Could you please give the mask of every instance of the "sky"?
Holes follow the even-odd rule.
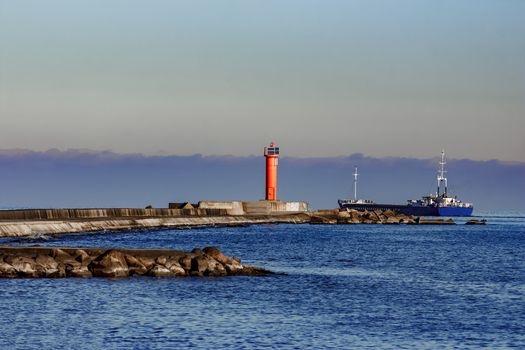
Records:
[[[334,157],[360,153],[376,157],[388,156],[426,158],[437,156],[443,147],[455,159],[525,161],[525,0],[480,0],[318,1],[298,0],[230,1],[46,0],[0,0],[0,149],[88,149],[151,155],[260,155],[263,145],[275,140],[286,155],[296,157]]]

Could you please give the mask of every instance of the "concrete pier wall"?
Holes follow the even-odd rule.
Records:
[[[223,209],[227,211],[229,215],[274,215],[279,214],[302,213],[307,212],[309,208],[308,203],[296,201],[292,202],[286,201],[270,201],[263,200],[259,201],[244,202],[238,201],[202,201],[198,203],[198,208],[213,209]]]
[[[281,223],[306,223],[310,221],[309,215],[305,214],[292,214],[290,215],[266,216],[197,216],[175,217],[131,217],[88,219],[38,220],[28,220],[0,221],[0,237],[7,237],[28,236],[52,234],[112,230],[123,230],[153,228],[179,228],[205,226],[238,226],[256,224]]]
[[[199,208],[193,209],[179,209],[157,208],[150,209],[136,208],[91,208],[89,209],[31,209],[9,210],[0,210],[0,220],[46,220],[69,219],[113,218],[130,217],[175,217],[198,216],[219,216],[230,215],[227,210],[223,209],[209,208],[203,209]]]

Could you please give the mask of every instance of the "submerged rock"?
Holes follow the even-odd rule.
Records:
[[[472,219],[468,221],[464,224],[469,225],[486,225],[486,220],[484,219],[480,220],[474,219]]]

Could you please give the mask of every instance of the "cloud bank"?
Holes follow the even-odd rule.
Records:
[[[139,154],[122,154],[84,150],[52,150],[41,152],[18,150],[0,150],[0,208],[23,207],[142,207],[149,204],[163,208],[169,201],[228,200],[258,200],[264,197],[264,158],[257,156],[244,157],[224,156],[146,156]],[[282,157],[279,166],[278,198],[289,200],[307,200],[316,208],[331,208],[337,206],[337,199],[353,195],[352,171],[354,166],[358,166],[360,175],[358,197],[372,199],[377,202],[400,203],[435,191],[437,159],[390,158],[376,158],[357,153],[346,157],[318,158],[304,158]],[[463,200],[473,202],[478,211],[499,211],[504,210],[525,211],[525,163],[512,163],[495,160],[477,161],[466,159],[451,159],[448,164],[449,191]]]

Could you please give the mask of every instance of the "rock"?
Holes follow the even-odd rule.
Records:
[[[180,265],[176,257],[173,257],[168,259],[165,265],[169,270],[177,276],[185,276],[186,274],[186,272],[184,268]]]
[[[155,261],[156,263],[161,265],[165,265],[167,261],[167,257],[165,256],[160,256],[155,259]]]
[[[169,252],[138,251],[132,255],[119,250],[107,250],[101,255],[93,256],[100,253],[100,249],[79,249],[70,254],[59,248],[54,248],[47,256],[48,248],[31,252],[26,246],[20,250],[11,248],[0,249],[0,277],[125,277],[131,275],[144,275],[160,277],[192,276],[258,275],[263,274],[257,268],[245,269],[239,258],[225,256],[217,247],[207,247],[202,250],[194,250],[198,255],[194,253]],[[147,257],[140,257],[143,253]],[[164,252],[165,255],[158,255]]]
[[[147,273],[148,269],[139,259],[131,255],[127,254],[125,256],[126,263],[128,264],[129,275],[143,275]],[[153,262],[153,258],[150,267],[154,266]]]
[[[222,264],[232,263],[233,259],[233,258],[227,256],[222,253],[218,248],[214,247],[207,247],[203,249],[204,253],[212,258]]]
[[[385,222],[385,224],[400,224],[400,218],[395,216],[388,216]]]
[[[208,260],[206,257],[201,256],[197,256],[192,259],[191,270],[191,272],[203,273],[208,269],[209,265]]]
[[[339,209],[319,209],[321,210],[317,210],[315,213],[316,216],[333,217],[337,217],[339,214]]]
[[[129,276],[129,271],[127,263],[125,257],[123,253],[115,250],[109,250],[99,256],[93,261],[89,265],[89,269],[95,277],[125,277]]]
[[[204,275],[209,276],[223,276],[227,274],[227,272],[225,268],[222,263],[216,260],[210,256],[208,255],[204,255],[204,256],[207,260],[208,268],[204,271]],[[224,260],[231,264],[235,264],[236,262],[231,258],[224,256]]]
[[[203,253],[203,251],[202,250],[198,248],[195,248],[190,252],[196,255],[202,255]]]
[[[43,255],[41,254],[36,257],[35,261],[38,266],[43,270],[45,277],[65,277],[65,268],[59,269],[59,264],[53,258],[48,255]]]
[[[326,217],[319,216],[313,215],[310,220],[310,223],[313,224],[337,224],[337,219],[334,218],[334,219]]]
[[[66,277],[66,267],[64,264],[60,263],[58,263],[56,271],[54,272],[50,270],[46,277],[51,278],[61,278]]]
[[[53,248],[51,251],[50,256],[52,256],[56,261],[67,260],[73,259],[73,258],[70,254],[63,250],[59,248]]]
[[[341,218],[351,218],[351,214],[348,211],[344,210],[346,211],[341,211],[338,213],[338,217]]]
[[[274,274],[274,273],[268,270],[252,266],[244,266],[244,267],[242,270],[242,275],[257,276],[265,276]]]
[[[35,260],[36,263],[41,265],[46,268],[55,269],[58,267],[58,263],[51,257],[47,255],[38,254]]]
[[[229,264],[225,264],[224,266],[226,270],[229,275],[234,275],[238,273],[243,270],[244,267],[242,265],[235,262],[236,263]]]
[[[3,278],[12,278],[17,277],[17,272],[15,268],[11,265],[5,262],[1,261],[0,262],[0,277]]]
[[[350,217],[338,217],[337,220],[337,224],[352,224],[353,222],[352,223],[352,218]]]
[[[92,277],[93,275],[91,271],[89,270],[88,265],[78,264],[80,265],[66,265],[65,270],[67,278],[68,277]]]
[[[80,263],[74,259],[74,257],[70,255],[66,252],[63,250],[59,248],[54,248],[50,254],[58,264],[62,264],[65,266],[69,265],[74,266],[80,265]]]
[[[171,277],[176,276],[176,274],[166,267],[162,265],[155,265],[154,267],[149,270],[147,274],[150,276],[157,277]]]
[[[472,220],[469,220],[464,224],[469,225],[486,225],[486,220],[484,219],[480,220],[474,219],[470,219]]]
[[[79,262],[83,265],[87,265],[93,260],[89,255],[88,253],[83,250],[79,249],[78,249],[74,251],[75,260]]]
[[[192,262],[192,258],[189,256],[185,255],[179,259],[179,263],[184,270],[189,271],[191,270]]]
[[[363,212],[358,211],[354,209],[351,209],[349,212],[350,215],[352,219],[360,219],[362,217],[363,213]]]
[[[446,220],[446,221],[442,219],[433,219],[419,218],[417,222],[418,224],[423,225],[446,225],[455,224],[455,222],[451,219]]]
[[[225,276],[227,275],[227,271],[225,267],[221,263],[217,262],[216,263],[213,267],[211,265],[205,273],[206,275],[211,276]]]
[[[399,222],[401,223],[408,224],[408,225],[412,225],[417,224],[417,223],[414,217],[409,217],[405,219],[403,219]]]
[[[26,277],[33,278],[40,277],[44,275],[43,269],[37,269],[35,260],[27,257],[21,256],[17,256],[13,257],[6,257],[5,262],[12,266],[15,270],[18,276],[22,277]]]
[[[396,212],[390,209],[384,210],[382,214],[386,216],[387,218],[391,217],[395,217],[396,216]]]
[[[155,266],[155,261],[153,258],[145,257],[139,257],[136,259],[140,260],[140,261],[148,270]]]

